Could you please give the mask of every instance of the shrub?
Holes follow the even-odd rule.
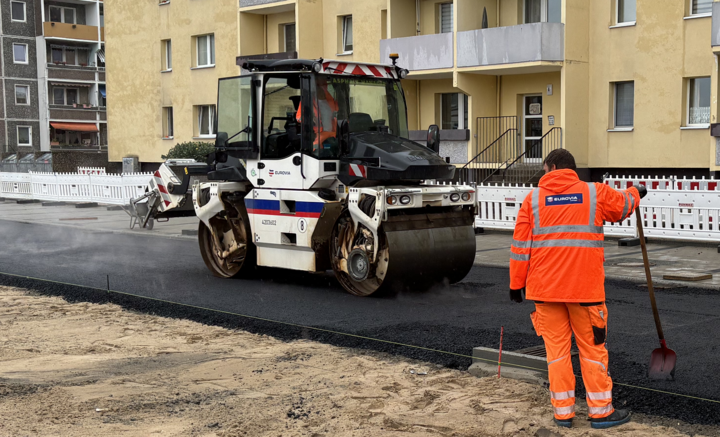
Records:
[[[165,160],[170,159],[194,159],[199,162],[205,162],[208,154],[212,153],[215,149],[214,144],[203,142],[186,142],[182,143],[179,143],[169,150],[167,154],[160,157]]]

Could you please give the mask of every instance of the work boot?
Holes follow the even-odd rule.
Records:
[[[570,428],[572,427],[573,419],[558,419],[554,417],[554,421],[558,427]]]
[[[613,413],[606,417],[602,418],[591,418],[591,427],[595,429],[604,429],[609,428],[623,424],[629,422],[631,417],[631,413],[627,410],[615,410]]]

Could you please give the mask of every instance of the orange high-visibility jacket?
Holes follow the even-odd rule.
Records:
[[[329,138],[336,137],[337,120],[335,116],[339,109],[339,105],[325,85],[317,88],[323,92],[324,99],[313,99],[313,105],[314,113],[313,128],[315,133],[314,150],[317,150],[318,146],[323,144]],[[299,106],[296,115],[297,122],[300,123],[302,119],[302,106]]]
[[[581,182],[574,170],[563,169],[550,172],[543,176],[537,188],[525,198],[517,218],[511,250],[510,269],[510,288],[515,290],[526,288],[526,299],[547,302],[601,302],[605,300],[604,281],[603,221],[618,222],[629,218],[641,201],[636,187],[620,192],[604,184]]]

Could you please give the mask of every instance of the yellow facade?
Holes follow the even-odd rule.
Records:
[[[177,0],[162,6],[146,1],[106,0],[106,16],[108,59],[108,109],[111,161],[135,154],[144,162],[156,162],[175,143],[197,139],[197,105],[214,105],[218,78],[240,74],[235,57],[274,56],[286,52],[286,24],[295,24],[295,50],[297,57],[335,59],[348,62],[389,62],[380,58],[380,41],[440,33],[440,4],[453,3],[453,66],[413,71],[403,85],[407,96],[409,129],[420,130],[441,122],[439,99],[443,93],[465,93],[468,97],[468,160],[479,150],[478,117],[517,116],[520,138],[523,134],[524,96],[542,95],[542,134],[554,128],[562,129],[562,146],[573,152],[580,167],[597,169],[658,168],[720,170],[715,163],[715,141],[709,134],[709,126],[687,126],[689,79],[712,76],[711,124],[717,122],[717,61],[710,44],[711,16],[688,17],[692,0],[637,0],[635,24],[617,26],[616,1],[561,1],[562,42],[560,59],[509,60],[460,66],[459,60],[468,51],[457,43],[462,34],[481,29],[485,11],[488,28],[512,29],[525,23],[525,0],[282,0],[240,0],[217,0],[209,1]],[[614,129],[614,83],[634,81],[634,123],[631,129]],[[193,36],[215,33],[216,64],[213,68],[193,69],[191,60],[196,56]],[[343,17],[353,16],[353,52],[343,50]],[[163,139],[163,108],[174,108],[174,139]],[[160,73],[163,54],[161,40],[172,40],[173,70]],[[506,50],[510,59],[518,46],[485,48],[491,51]]]
[[[166,5],[145,1],[106,0],[106,48],[113,56],[107,56],[107,80],[108,100],[108,121],[116,127],[109,129],[109,160],[118,161],[127,156],[138,156],[141,162],[159,162],[162,155],[178,142],[197,140],[197,114],[194,108],[198,105],[216,105],[218,78],[236,75],[240,72],[236,65],[238,24],[237,3],[233,1],[213,1],[173,0]],[[194,69],[194,36],[215,33],[215,67]],[[173,107],[174,139],[163,139],[164,107]],[[172,41],[172,71],[163,72],[161,40]]]

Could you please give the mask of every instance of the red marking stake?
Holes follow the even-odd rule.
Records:
[[[501,376],[501,364],[502,352],[503,340],[504,328],[505,327],[501,326],[501,330],[500,343],[499,350],[498,369],[498,376],[496,377],[500,378]]]

